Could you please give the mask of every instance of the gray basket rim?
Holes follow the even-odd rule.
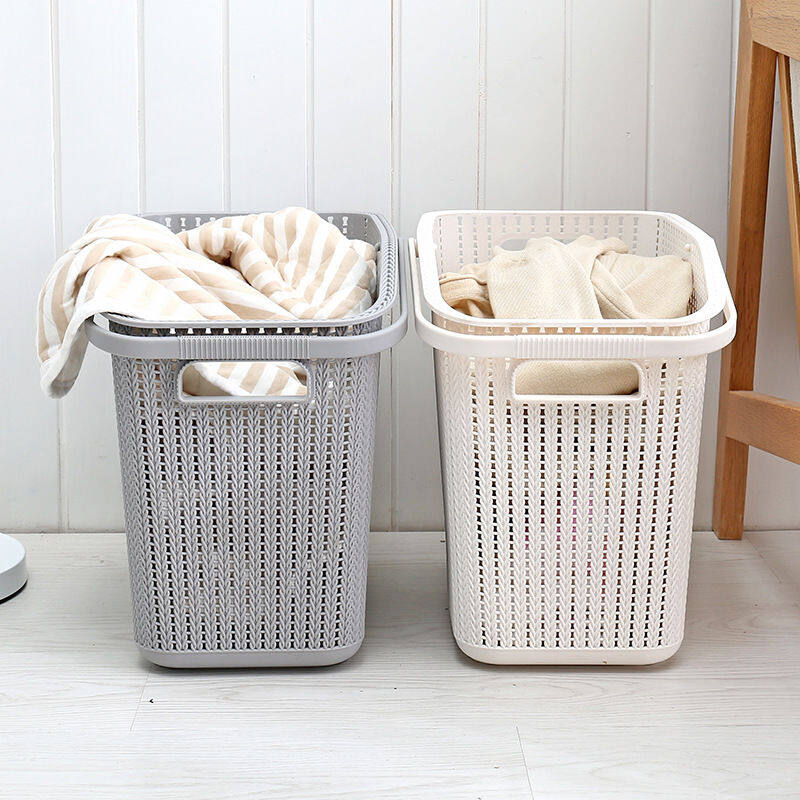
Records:
[[[152,329],[155,336],[157,330],[188,329],[204,330],[209,329],[240,330],[248,329],[269,330],[288,330],[310,328],[320,328],[328,330],[335,328],[347,328],[372,321],[385,315],[397,302],[398,291],[397,270],[397,236],[391,225],[382,214],[370,212],[314,212],[327,221],[336,224],[333,217],[344,217],[372,221],[379,233],[379,241],[370,241],[378,252],[377,269],[379,292],[372,306],[359,314],[332,319],[243,320],[239,319],[223,320],[150,320],[106,311],[99,315],[111,322],[129,328],[136,328],[140,336],[143,329]],[[197,219],[196,226],[216,219],[264,212],[158,212],[137,215],[146,219],[171,227],[164,221],[176,217]]]

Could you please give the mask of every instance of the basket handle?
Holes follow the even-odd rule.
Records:
[[[512,402],[521,405],[535,405],[539,406],[550,405],[560,406],[567,404],[579,406],[595,405],[599,403],[606,405],[641,405],[650,390],[652,380],[641,363],[634,361],[625,361],[636,370],[638,381],[637,390],[628,394],[582,394],[578,395],[562,394],[518,394],[516,390],[516,381],[519,370],[528,362],[520,361],[512,372],[511,381],[512,390],[510,396]]]
[[[392,347],[400,341],[406,333],[408,316],[408,291],[405,272],[402,268],[399,272],[399,294],[390,309],[400,306],[397,318],[389,325],[371,333],[341,336],[288,335],[218,335],[134,336],[113,332],[98,325],[91,316],[84,323],[84,329],[89,341],[98,348],[114,355],[147,359],[159,359],[241,361],[299,360],[360,357],[375,354]]]
[[[702,334],[669,336],[657,335],[550,334],[486,335],[467,334],[441,328],[428,320],[423,310],[423,302],[429,315],[430,311],[420,289],[419,261],[416,241],[410,237],[404,246],[400,246],[401,258],[406,260],[410,271],[414,311],[413,318],[416,331],[423,341],[438,350],[465,356],[498,358],[567,360],[574,359],[630,360],[663,359],[704,355],[721,349],[732,341],[736,327],[736,312],[727,282],[724,280],[724,322],[721,326]]]
[[[175,377],[176,385],[176,396],[180,402],[189,405],[221,405],[262,403],[297,405],[307,403],[313,395],[314,381],[313,369],[306,369],[307,377],[306,392],[302,395],[192,395],[185,392],[183,385],[184,373],[191,367],[196,367],[203,363],[213,363],[215,362],[188,361],[178,371]]]

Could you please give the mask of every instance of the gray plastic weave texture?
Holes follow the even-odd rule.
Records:
[[[272,401],[184,402],[179,397],[178,375],[188,360],[112,357],[118,421],[135,636],[139,648],[151,661],[170,666],[298,666],[337,663],[353,654],[363,640],[374,436],[380,354],[359,357],[299,360],[308,371],[308,395],[302,402]],[[364,334],[380,328],[381,318],[373,318],[355,326],[317,329],[313,335]],[[111,329],[131,335],[167,335],[170,329],[141,328],[111,320]],[[397,266],[393,242],[389,260],[381,259],[384,270],[378,279],[395,286]]]

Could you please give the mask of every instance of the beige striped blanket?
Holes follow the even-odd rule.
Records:
[[[375,250],[368,242],[347,239],[337,228],[306,208],[288,208],[278,212],[221,218],[177,235],[160,224],[127,214],[99,217],[54,265],[39,296],[37,341],[42,387],[47,395],[60,398],[73,386],[88,345],[82,322],[98,313],[111,312],[151,321],[333,319],[356,315],[373,305],[376,286]],[[305,395],[306,372],[299,365],[283,362],[199,363],[184,371],[184,391],[201,395]]]

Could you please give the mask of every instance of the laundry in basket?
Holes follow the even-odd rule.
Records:
[[[194,228],[174,233],[155,220],[124,214],[98,217],[55,264],[39,297],[38,347],[44,392],[58,398],[66,393],[76,378],[86,346],[83,322],[98,313],[113,312],[142,320],[183,322],[252,320],[333,319],[356,315],[373,305],[376,282],[374,245],[347,238],[338,228],[308,209],[288,208],[280,212],[218,217]],[[189,370],[183,380],[190,393],[296,395],[305,384],[305,372],[283,363],[265,363],[236,368],[230,364],[203,364]]]
[[[672,318],[685,316],[692,291],[692,266],[677,254],[651,257],[628,253],[627,246],[618,238],[599,239],[583,234],[572,242],[561,242],[551,237],[531,238],[522,249],[509,250],[496,245],[490,261],[479,264],[467,264],[457,273],[445,273],[438,278],[443,299],[456,310],[480,318],[540,320],[566,318],[577,320],[610,319]],[[516,378],[517,394],[628,394],[638,389],[638,372],[628,361],[592,361],[574,359],[532,362],[522,366]]]

